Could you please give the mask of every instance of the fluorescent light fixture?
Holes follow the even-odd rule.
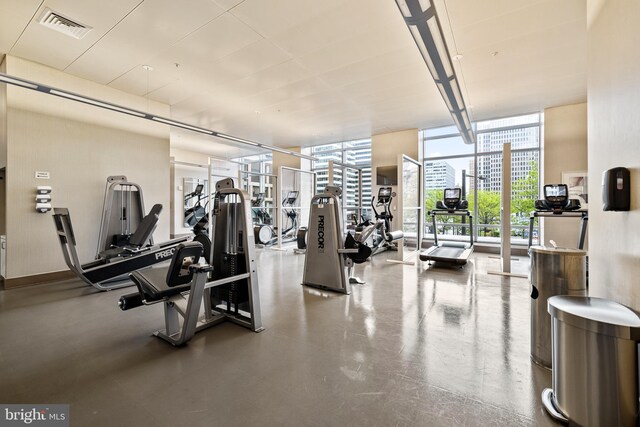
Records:
[[[419,0],[420,5],[422,10],[425,11],[431,8],[432,4],[430,0]]]
[[[434,65],[428,52],[421,35],[417,26],[409,26],[410,31],[415,41],[430,72],[435,80],[439,80],[439,77]]]
[[[454,73],[448,50],[444,42],[444,37],[436,14],[432,18],[427,21],[427,24],[439,57],[443,66],[447,79],[455,74]],[[444,79],[445,75],[440,77]]]
[[[233,136],[221,133],[220,133],[215,132],[214,135],[215,136],[225,139],[245,144],[253,146],[258,146],[258,147],[262,146],[262,145],[256,142]]]
[[[152,120],[163,123],[168,125],[185,129],[205,134],[212,135],[213,131],[206,129],[194,126],[184,123],[161,117],[156,116],[152,116],[151,119]]]
[[[438,89],[440,92],[447,107],[447,108],[450,112],[454,112],[455,110],[451,102],[451,100],[446,91],[444,84],[437,82],[436,84]]]
[[[472,129],[468,114],[462,114],[463,122],[465,123],[463,123],[466,129],[468,130]]]
[[[406,1],[402,0],[396,0],[396,1],[401,12],[404,18],[405,17],[406,18],[411,17],[411,13],[406,3]]]
[[[0,81],[10,84],[19,86],[30,89],[36,90],[38,89],[38,85],[21,79],[10,77],[4,74],[0,73]]]
[[[141,112],[129,109],[109,103],[101,101],[64,91],[56,89],[49,89],[49,94],[69,99],[88,104],[102,108],[111,110],[139,117],[144,117],[147,115]]]
[[[433,0],[396,0],[397,5],[426,64],[465,143],[474,144],[475,138],[469,115],[452,62]]]
[[[457,80],[455,77],[450,80],[450,87],[453,93],[453,95],[455,99],[457,107],[457,109],[461,109],[464,108],[464,103]]]
[[[267,150],[276,151],[293,156],[310,160],[318,160],[317,157],[307,155],[256,142],[226,134],[163,117],[131,109],[104,101],[95,99],[37,83],[29,81],[2,73],[0,73],[0,82],[22,87],[28,89],[37,91],[44,94],[48,94],[91,105],[101,108],[141,118],[200,133],[225,139],[254,147],[263,148]]]

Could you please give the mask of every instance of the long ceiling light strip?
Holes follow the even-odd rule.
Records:
[[[256,142],[178,121],[164,117],[155,115],[82,95],[30,81],[21,78],[0,73],[0,81],[9,84],[51,95],[82,103],[148,120],[199,133],[254,147],[262,148],[267,150],[274,151],[309,160],[318,160],[318,158],[273,146]]]
[[[461,89],[455,72],[433,0],[396,0],[397,5],[426,64],[465,143],[470,144],[475,144],[475,137],[467,107],[464,102]]]

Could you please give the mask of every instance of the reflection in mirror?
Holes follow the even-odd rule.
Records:
[[[404,157],[402,163],[402,196],[403,222],[402,227],[404,234],[404,238],[403,242],[404,248],[403,252],[405,260],[412,256],[414,256],[419,249],[420,235],[419,231],[420,225],[420,165],[411,159]]]
[[[192,227],[206,214],[208,187],[206,179],[188,178],[183,178],[183,185],[184,207],[184,227]]]

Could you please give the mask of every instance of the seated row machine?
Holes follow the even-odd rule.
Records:
[[[229,178],[217,183],[212,216],[213,244],[209,264],[197,265],[203,253],[203,245],[199,242],[190,242],[179,245],[168,268],[158,268],[132,272],[130,277],[137,287],[139,292],[122,296],[118,304],[123,311],[144,305],[164,303],[165,329],[153,334],[177,347],[190,340],[194,334],[224,321],[231,321],[255,332],[263,331],[261,318],[252,221],[248,193],[233,187],[233,180]]]
[[[303,278],[303,285],[349,294],[351,293],[351,283],[364,284],[360,279],[350,276],[354,263],[364,263],[371,255],[372,249],[354,238],[349,232],[345,238],[343,234],[344,229],[340,201],[342,191],[339,187],[327,186],[323,193],[314,196],[311,201],[308,232],[308,242],[306,250]]]

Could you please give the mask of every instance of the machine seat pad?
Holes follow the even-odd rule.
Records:
[[[165,268],[153,268],[140,271],[140,270],[132,272],[130,275],[131,280],[135,283],[141,293],[144,295],[146,300],[160,300],[182,292],[187,291],[191,288],[189,283],[179,286],[169,287],[166,282],[168,267]]]

